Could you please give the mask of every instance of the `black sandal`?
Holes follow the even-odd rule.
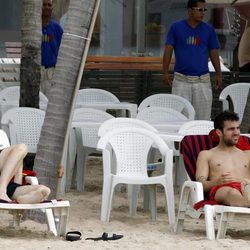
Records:
[[[78,231],[69,231],[71,232],[67,232],[66,235],[66,240],[69,241],[76,241],[81,239],[81,233]]]
[[[84,240],[92,240],[96,241],[103,240],[103,241],[116,240],[120,239],[124,236],[123,235],[119,235],[111,233],[108,233],[104,232],[101,237],[93,238],[87,238]]]

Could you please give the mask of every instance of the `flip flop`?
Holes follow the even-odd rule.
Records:
[[[78,231],[69,231],[71,232],[67,232],[66,235],[66,240],[69,241],[76,241],[81,239],[81,233]]]
[[[101,237],[93,238],[87,238],[84,240],[92,240],[96,241],[103,240],[103,241],[116,240],[120,239],[124,236],[123,235],[119,235],[111,233],[108,233],[104,232]]]

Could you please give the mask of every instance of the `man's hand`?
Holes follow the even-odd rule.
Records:
[[[64,174],[64,167],[61,163],[58,168],[57,173],[59,178],[62,178]]]
[[[216,90],[221,89],[222,83],[222,75],[220,74],[216,74],[215,77],[215,81],[214,85]]]
[[[165,75],[163,76],[164,78],[164,83],[169,86],[172,86],[172,78],[171,80],[170,75],[168,72],[163,74]]]
[[[219,178],[217,181],[218,186],[219,185],[224,184],[226,184],[231,182],[240,181],[238,180],[233,176],[232,175],[230,172],[225,172],[227,173],[223,173]]]

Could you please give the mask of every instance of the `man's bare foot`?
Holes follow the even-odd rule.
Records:
[[[241,191],[243,196],[247,201],[249,204],[250,206],[250,180],[248,179],[244,179],[241,183]]]

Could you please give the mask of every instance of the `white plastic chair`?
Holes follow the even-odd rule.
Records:
[[[47,220],[48,228],[55,236],[64,236],[66,233],[66,226],[69,213],[69,201],[57,201],[55,200],[51,202],[32,204],[26,204],[4,203],[0,203],[0,210],[6,210],[10,212],[13,216],[13,223],[12,221],[13,226],[20,226],[21,219],[21,215],[20,211],[23,210],[41,209],[45,212]],[[0,151],[10,146],[10,143],[7,135],[4,130],[0,130]],[[37,185],[38,181],[37,177],[31,176],[26,176],[25,179],[26,182],[32,185]],[[54,209],[57,210],[57,217],[54,213]]]
[[[42,127],[45,115],[45,111],[39,109],[23,107],[16,107],[18,108],[13,108],[5,112],[1,120],[2,127],[6,132],[9,136],[11,145],[16,144],[23,143],[27,145],[29,153],[36,153],[37,149],[37,145],[39,141],[41,129]]]
[[[121,129],[116,129],[105,134],[99,141],[97,147],[102,150],[103,158],[103,170],[104,174],[102,199],[101,216],[101,221],[109,221],[111,211],[113,195],[115,186],[121,183],[137,185],[151,185],[160,184],[164,186],[166,197],[169,221],[170,225],[175,223],[174,198],[172,174],[173,162],[173,154],[172,152],[158,135],[145,129],[139,128],[119,128]],[[153,145],[158,148],[162,155],[165,164],[164,173],[158,176],[149,177],[147,171],[147,160],[149,151]],[[150,188],[150,194],[151,212],[156,213],[155,204],[154,195],[151,194],[155,189]],[[115,153],[116,165],[116,172],[112,174],[112,154]],[[111,146],[113,150],[109,150]]]
[[[137,110],[137,105],[133,103],[124,102],[120,102],[120,101],[115,95],[108,91],[102,89],[90,88],[88,89],[81,89],[79,90],[77,99],[76,103],[76,107],[79,108],[83,107],[86,108],[92,108],[99,109],[104,111],[111,110],[116,112],[116,116],[119,116],[126,117],[126,111],[128,111],[128,116],[133,118],[136,116]]]
[[[230,97],[231,101],[232,99],[233,107],[233,111],[237,113],[239,115],[240,121],[241,123],[244,114],[244,110],[246,105],[248,94],[250,86],[250,83],[236,83],[232,84],[223,89],[221,93],[220,92],[219,100],[222,101],[222,105],[223,111],[225,110],[229,110],[229,102],[226,97]]]
[[[77,104],[80,103],[120,103],[119,99],[114,95],[112,93],[102,89],[90,88],[88,89],[81,89],[78,91]]]
[[[10,143],[7,135],[5,131],[0,129],[0,150],[4,150],[2,149],[9,147],[10,145]]]
[[[159,132],[171,132],[175,133],[178,132],[178,126],[179,126],[185,122],[188,121],[187,117],[175,109],[163,107],[149,107],[139,111],[136,117],[137,119],[142,120],[156,127]]]
[[[179,130],[179,134],[184,135],[192,135],[205,134],[209,134],[210,131],[214,128],[214,124],[212,121],[204,120],[195,120],[193,121],[189,121],[185,123],[181,126]]]
[[[70,175],[70,172],[72,168],[72,162],[74,161],[75,157],[71,155],[77,154],[76,169],[77,177],[76,181],[77,185],[77,191],[84,191],[84,179],[86,170],[86,166],[88,157],[91,153],[101,153],[96,150],[98,139],[98,134],[99,126],[105,121],[109,119],[114,117],[110,114],[100,110],[87,108],[80,108],[75,110],[73,117],[72,124],[73,128],[75,125],[76,147],[76,151],[74,154],[74,145],[69,146],[69,154],[71,158],[71,162],[67,168],[66,172],[67,179]],[[74,136],[73,134],[70,136]],[[73,138],[70,139],[74,140]]]
[[[195,116],[195,111],[192,105],[189,101],[182,97],[177,95],[171,94],[154,94],[144,99],[140,104],[138,108],[138,112],[139,112],[144,109],[150,107],[164,107],[173,109],[178,111],[186,116],[187,116],[188,120],[194,120]]]
[[[13,107],[17,107],[19,106],[20,90],[20,86],[13,86],[11,87],[7,87],[0,91],[0,100],[1,110],[2,116],[4,112]],[[40,90],[39,95],[39,101],[40,109],[45,110],[46,110],[47,105],[48,101],[48,99]]]
[[[126,128],[130,127],[135,128],[141,128],[146,129],[154,133],[158,132],[154,127],[144,121],[132,118],[126,118],[120,117],[122,118],[114,118],[107,120],[103,122],[99,129],[98,134],[99,138],[103,136],[108,132],[118,128]],[[128,196],[130,204],[129,205],[129,213],[132,217],[136,214],[137,202],[139,187],[138,185],[128,185]],[[148,198],[147,193],[144,193],[144,208],[148,208]],[[149,157],[149,161],[153,163],[153,156],[152,157],[150,153]],[[114,163],[117,159],[113,159]],[[152,151],[152,155],[155,152],[153,151]],[[156,164],[154,164],[154,167],[156,167]]]
[[[148,123],[147,123],[142,120],[134,119],[135,118],[131,118],[117,117],[119,118],[114,118],[107,120],[101,124],[101,125],[98,132],[98,136],[101,137],[106,133],[113,130],[114,129],[128,127],[134,127],[147,129],[153,132],[157,133],[158,131],[152,126]]]

